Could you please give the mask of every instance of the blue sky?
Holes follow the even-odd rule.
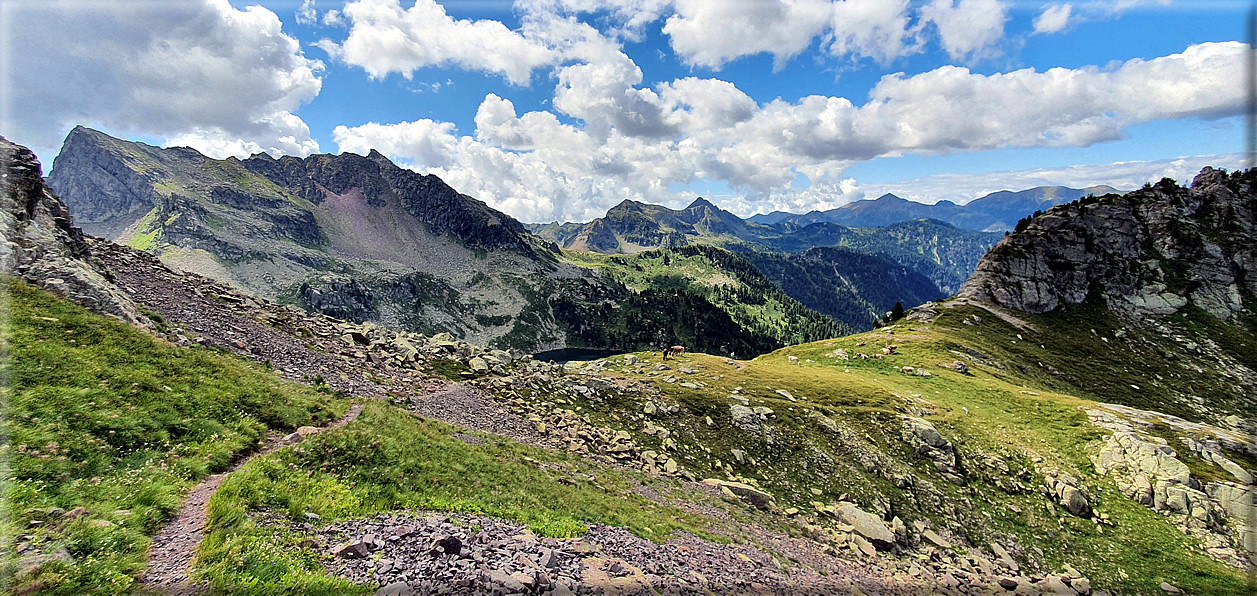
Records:
[[[1243,75],[1249,2],[1144,0],[1014,2],[1002,0],[546,0],[480,1],[387,0],[203,0],[95,2],[12,0],[0,4],[5,62],[0,134],[32,147],[49,164],[66,132],[77,123],[157,145],[188,145],[214,156],[380,150],[402,165],[439,175],[453,186],[525,221],[588,220],[625,198],[681,206],[700,194],[741,215],[767,211],[823,209],[889,192],[920,201],[966,201],[991,191],[1049,184],[1134,186],[1165,176],[1187,179],[1202,166],[1242,167],[1245,138]]]

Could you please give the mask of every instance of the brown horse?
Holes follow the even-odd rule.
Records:
[[[672,346],[663,350],[663,359],[666,360],[669,355],[675,357],[683,354],[685,350],[684,346],[678,346]]]

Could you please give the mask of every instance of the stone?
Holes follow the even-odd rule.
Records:
[[[1004,547],[998,543],[992,542],[991,547],[994,554],[999,558],[1002,565],[1007,568],[1012,570],[1014,573],[1019,572],[1019,566]]]
[[[772,495],[744,483],[725,481],[717,479],[705,479],[702,483],[719,487],[722,493],[735,497],[757,508],[768,510],[774,507]]]
[[[838,503],[837,510],[839,518],[845,523],[851,525],[856,533],[868,539],[879,549],[888,549],[893,546],[895,539],[894,534],[882,519],[873,514],[863,511],[850,502]]]
[[[665,473],[670,474],[677,474],[679,467],[677,463],[673,458],[668,458],[663,467]]]
[[[775,392],[785,398],[792,402],[797,401],[795,397],[788,391],[784,389],[779,389],[775,391]]]
[[[760,430],[759,421],[759,417],[751,408],[741,405],[731,405],[730,410],[734,425],[746,432],[757,432]]]
[[[638,357],[632,354],[625,355],[625,363],[629,365],[636,365],[639,361]]]
[[[366,557],[369,553],[368,545],[361,541],[349,541],[337,546],[333,549],[333,553],[336,557],[353,559]]]
[[[909,416],[901,416],[902,429],[901,434],[903,440],[917,449],[918,453],[935,462],[941,471],[954,475],[960,474],[956,467],[956,454],[954,446],[940,434],[933,424],[923,419]]]
[[[403,581],[400,581],[391,583],[380,588],[375,592],[375,596],[411,596],[416,593],[410,585]]]
[[[1000,577],[998,580],[999,585],[1006,590],[1012,591],[1016,589],[1019,584],[1018,580],[1008,577]]]
[[[494,570],[489,573],[488,578],[488,582],[494,585],[499,586],[508,593],[526,592],[526,586],[512,575],[503,570]]]
[[[1052,593],[1064,596],[1077,596],[1077,591],[1065,583],[1063,579],[1057,576],[1048,576],[1045,581],[1047,589]]]
[[[463,545],[460,539],[455,536],[447,535],[436,540],[434,544],[434,550],[439,550],[445,554],[456,555],[460,553]]]
[[[924,529],[921,533],[922,537],[940,548],[949,549],[953,546],[950,542],[943,538],[931,529]]]
[[[1075,516],[1086,517],[1091,513],[1091,508],[1087,500],[1080,489],[1074,486],[1066,485],[1061,488],[1061,503],[1066,510]]]
[[[1177,594],[1181,593],[1181,590],[1174,586],[1166,582],[1162,582],[1160,585],[1161,590],[1169,594]]]
[[[484,358],[478,357],[473,357],[468,361],[468,365],[474,373],[482,374],[489,372],[490,366]]]
[[[736,461],[740,464],[746,464],[745,454],[742,450],[736,449],[730,449],[731,453]]]
[[[871,542],[860,535],[854,535],[853,537],[856,547],[864,554],[871,557],[876,555],[876,549]]]

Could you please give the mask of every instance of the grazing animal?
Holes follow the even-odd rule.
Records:
[[[788,355],[788,360],[789,364],[798,366],[800,363],[798,357],[797,357],[793,355]]]
[[[667,351],[674,356],[682,355],[685,351],[685,347],[677,345],[675,346],[671,346]]]

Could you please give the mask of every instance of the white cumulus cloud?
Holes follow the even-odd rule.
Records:
[[[9,68],[4,129],[15,140],[47,153],[55,151],[65,133],[76,124],[105,128],[117,134],[144,135],[198,148],[216,157],[258,151],[303,155],[319,150],[305,123],[293,112],[320,93],[323,63],[305,58],[297,41],[284,33],[277,15],[257,5],[238,11],[225,0],[162,3],[52,2],[18,3],[4,7],[10,48],[21,48],[21,68]]]
[[[1000,0],[933,0],[920,10],[922,22],[932,22],[936,28],[943,48],[954,60],[970,60],[982,57],[1003,37],[1008,5]]]
[[[1083,146],[1119,138],[1128,126],[1159,119],[1218,118],[1241,114],[1246,98],[1233,82],[1241,77],[1247,44],[1232,42],[1194,45],[1179,54],[1103,67],[1029,69],[986,75],[951,65],[913,76],[884,76],[861,105],[842,97],[815,96],[758,104],[730,82],[693,76],[642,88],[640,70],[626,58],[562,67],[556,89],[555,109],[579,121],[562,121],[548,110],[519,113],[511,101],[490,93],[479,106],[474,134],[458,136],[448,124],[421,121],[337,128],[336,139],[341,149],[362,152],[372,147],[424,171],[437,173],[458,188],[527,221],[589,219],[625,198],[675,205],[683,198],[671,190],[702,180],[724,183],[741,197],[727,201],[746,212],[776,208],[827,208],[861,196],[862,190],[842,172],[855,162],[909,153],[940,154],[1014,147]],[[799,189],[800,176],[810,183]]]
[[[1033,24],[1035,33],[1047,34],[1061,31],[1068,26],[1073,7],[1072,4],[1064,3],[1065,4],[1051,5],[1045,7],[1042,13],[1034,19]]]
[[[339,16],[351,23],[348,36],[335,52],[346,63],[361,67],[372,77],[379,78],[395,72],[409,79],[417,69],[433,66],[456,66],[463,69],[499,74],[515,85],[527,85],[534,69],[556,62],[559,57],[553,50],[532,40],[494,20],[454,20],[435,0],[417,0],[411,8],[403,9],[397,0],[355,0],[345,5]]]
[[[674,14],[667,19],[662,31],[670,37],[673,50],[687,62],[694,65],[716,68],[737,57],[761,53],[771,53],[779,66],[807,48],[815,37],[823,31],[830,19],[832,7],[826,0],[732,0],[721,2],[702,0],[677,0]]]

